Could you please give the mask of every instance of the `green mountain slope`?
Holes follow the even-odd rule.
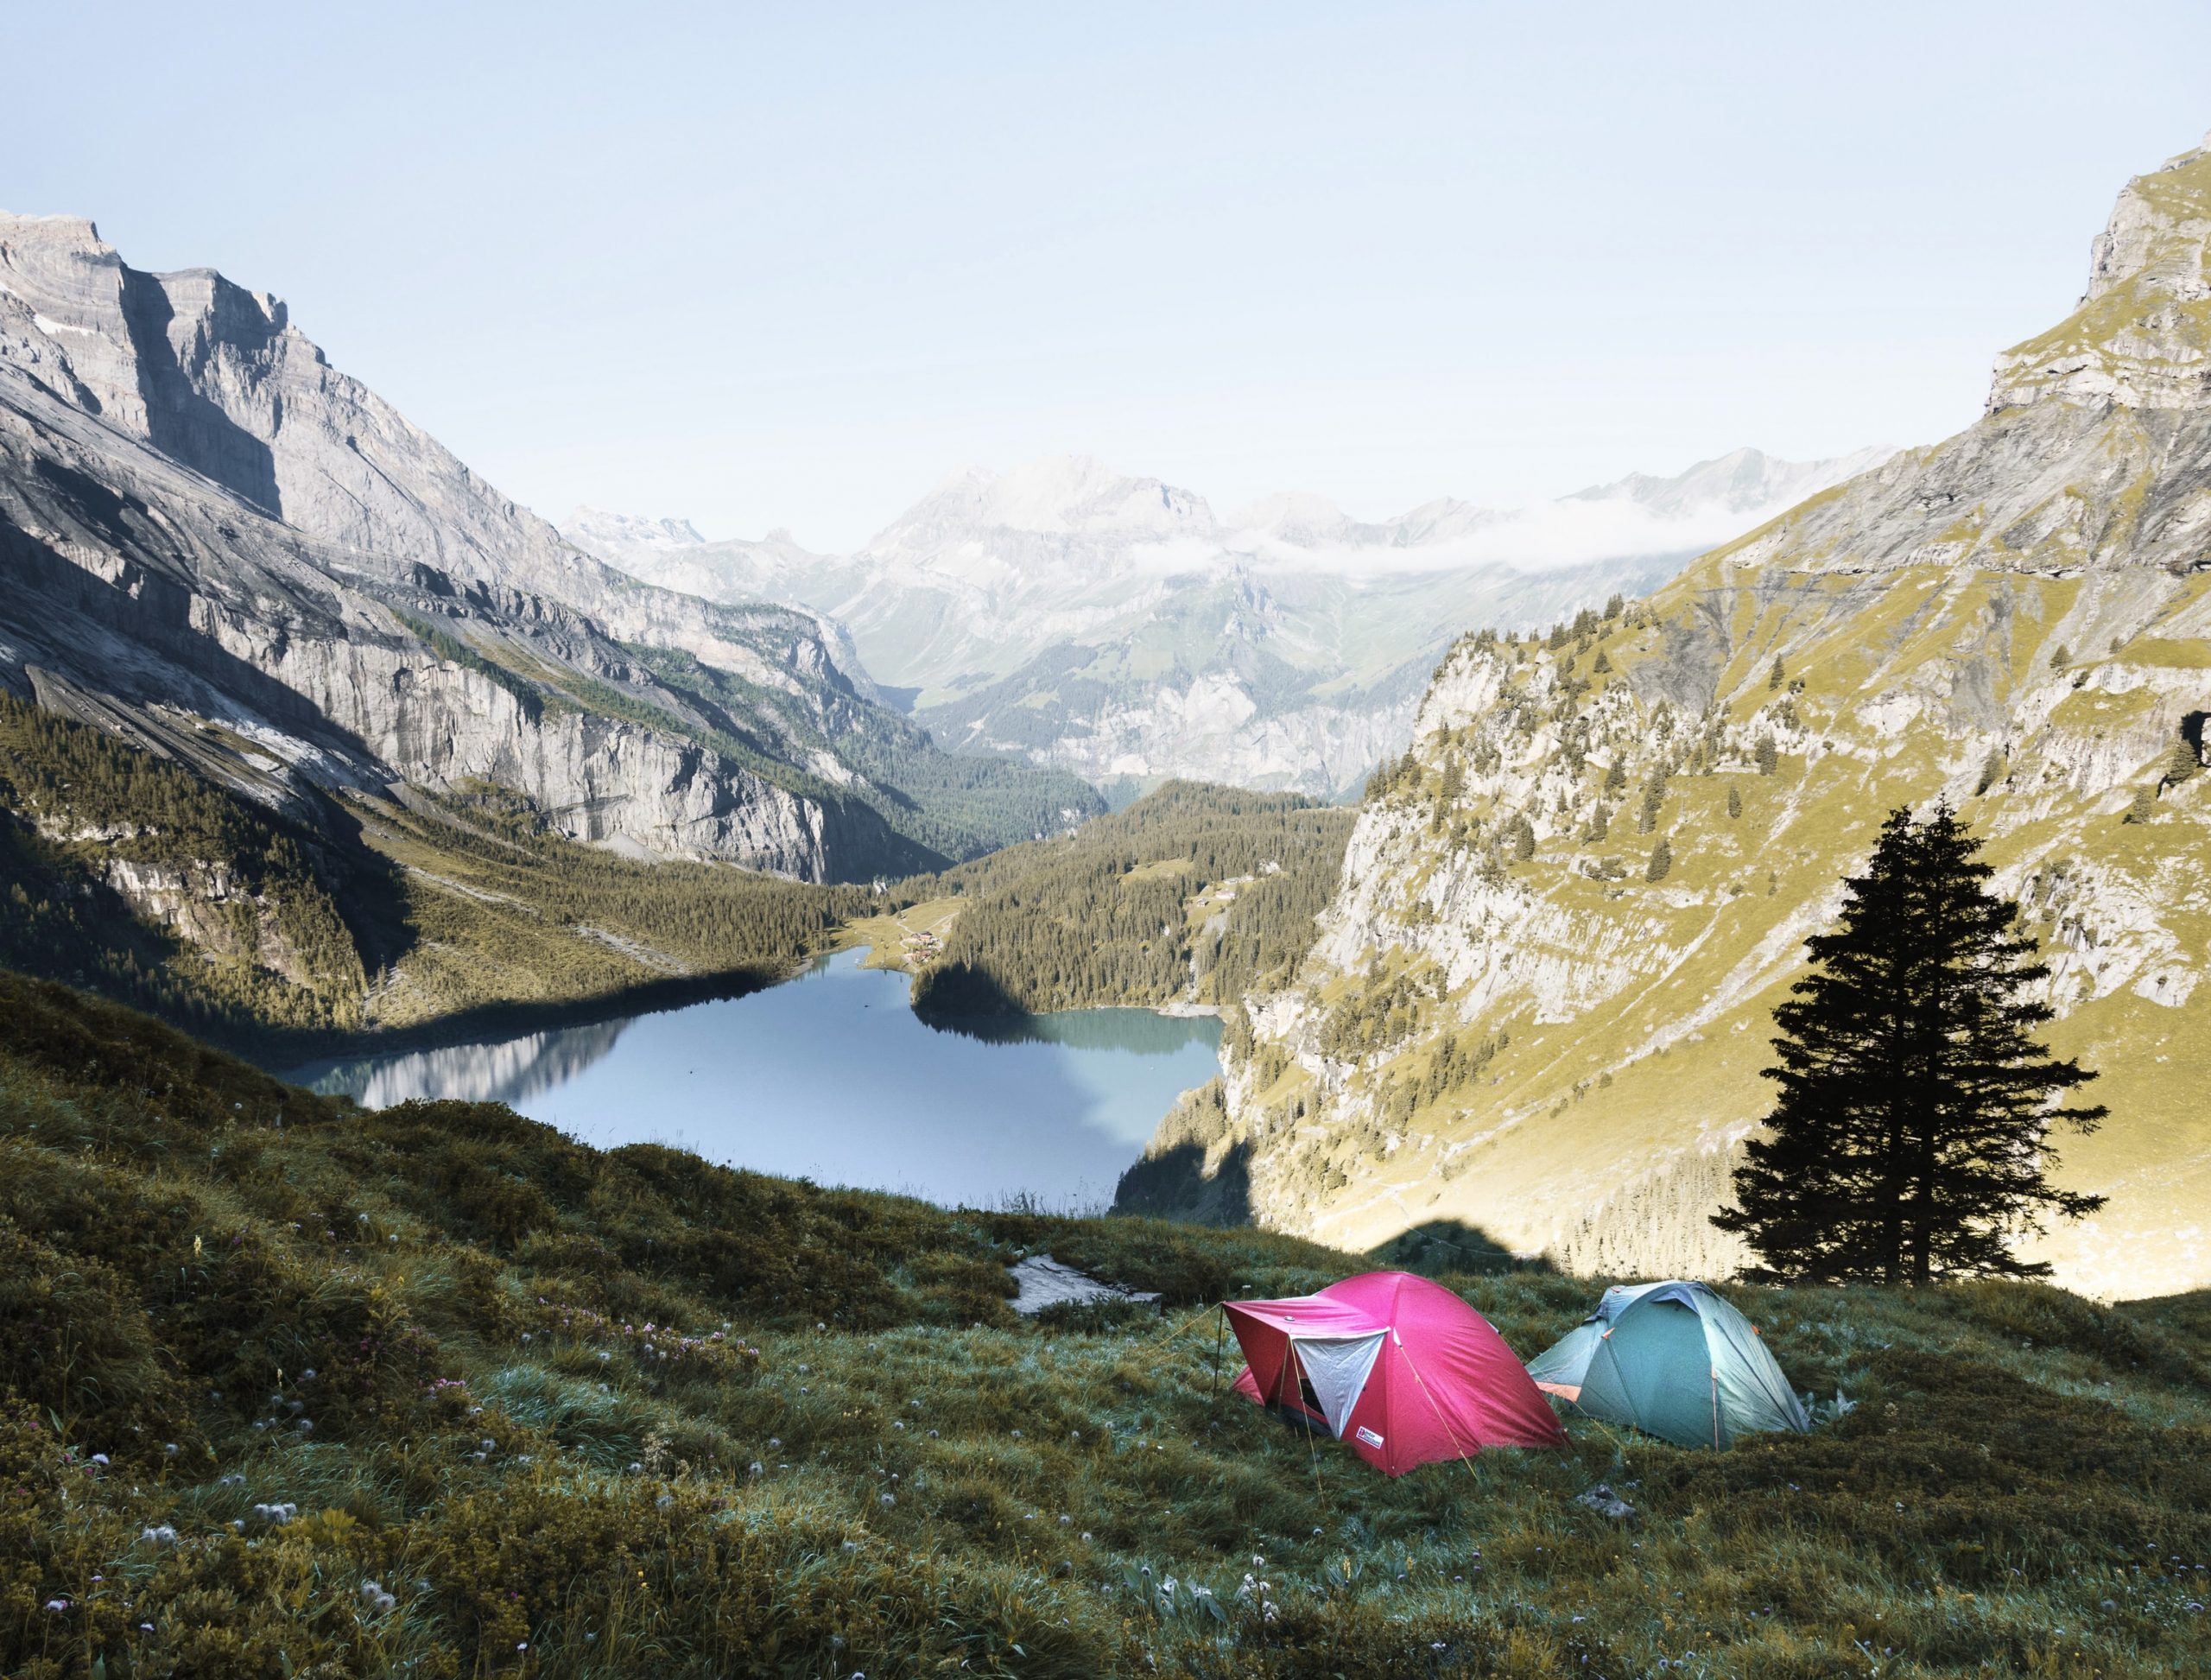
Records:
[[[303,789],[273,809],[95,726],[54,715],[0,693],[0,965],[83,986],[160,1014],[219,1042],[301,1056],[332,1036],[416,1028],[471,1012],[580,1005],[649,989],[770,983],[833,941],[848,919],[897,898],[859,887],[812,885],[711,862],[637,860],[569,840],[527,799],[486,783],[439,796],[406,789],[330,796]]]
[[[1372,1263],[1277,1234],[967,1212],[738,1174],[649,1145],[599,1154],[494,1105],[411,1105],[369,1115],[287,1087],[128,1011],[0,972],[0,1670],[31,1680],[231,1675],[675,1677],[957,1673],[1064,1680],[1102,1675],[1570,1677],[1690,1670],[1771,1677],[1884,1673],[2200,1673],[2208,1646],[2200,1560],[2211,1550],[2211,1316],[2201,1296],[2107,1310],[2044,1287],[1739,1293],[1797,1383],[1852,1401],[1815,1432],[1696,1454],[1574,1423],[1563,1452],[1487,1454],[1391,1480],[1215,1391],[1207,1303],[1306,1290]],[[1441,1275],[1530,1354],[1576,1322],[1595,1284],[1525,1271]],[[1164,1304],[1016,1319],[1005,1263],[1041,1250],[1164,1296]],[[1622,1518],[1578,1502],[1600,1480],[1634,1508]]]
[[[2090,295],[2063,326],[2001,358],[1986,417],[1948,442],[1904,453],[1705,558],[1644,604],[1531,640],[1467,637],[1447,657],[1422,707],[1416,745],[1363,808],[1321,941],[1294,986],[1251,1006],[1252,1048],[1236,1060],[1220,1147],[1249,1154],[1253,1208],[1270,1224],[1359,1245],[1441,1218],[1474,1223],[1511,1247],[1613,1268],[1725,1271],[1738,1258],[1704,1223],[1725,1191],[1729,1152],[1764,1113],[1770,1012],[1890,808],[1948,797],[1988,840],[2002,889],[2024,901],[2051,958],[2056,1046],[2097,1068],[2112,1119],[2096,1137],[2063,1144],[2063,1181],[2110,1195],[2108,1210],[2037,1246],[2075,1287],[2134,1296],[2211,1280],[2211,1121],[2202,1106],[2211,929],[2211,812],[2198,770],[2211,668],[2211,390],[2204,378],[2211,155],[2198,150],[2129,187],[2098,251]]]
[[[956,915],[915,982],[915,1007],[944,1015],[1048,1011],[1104,1005],[1231,1005],[1295,961],[1310,942],[1315,916],[1333,893],[1353,814],[1290,794],[1266,794],[1172,781],[1125,809],[1054,840],[1018,846],[945,873],[931,890],[957,894]]]

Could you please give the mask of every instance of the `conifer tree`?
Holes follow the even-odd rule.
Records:
[[[2031,940],[2017,932],[2018,906],[1986,891],[1992,870],[1977,858],[1980,845],[1945,806],[1921,821],[1902,808],[1890,815],[1864,876],[1849,880],[1838,927],[1808,941],[1812,970],[1776,1011],[1778,1104],[1733,1177],[1737,1205],[1713,1216],[1715,1226],[1745,1237],[1769,1274],[1815,1279],[1916,1283],[1972,1275],[2041,1276],[2049,1268],[2014,1256],[2012,1239],[2041,1230],[2041,1214],[2077,1218],[2100,1208],[2105,1198],[2060,1190],[2048,1182],[2054,1125],[2093,1132],[2105,1109],[2063,1106],[2066,1094],[2095,1076],[2072,1061],[2055,1061],[2032,1035],[2054,1012],[2027,993],[2048,974]]]
[[[2193,778],[2201,768],[2201,758],[2195,745],[2183,737],[2172,745],[2160,787],[2178,785]]]

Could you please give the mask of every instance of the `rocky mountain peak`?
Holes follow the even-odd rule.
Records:
[[[704,546],[706,540],[687,518],[653,517],[611,512],[579,505],[559,525],[564,536],[587,550],[643,548],[657,552]]]
[[[1890,447],[1877,446],[1838,457],[1808,462],[1781,460],[1753,447],[1742,447],[1698,463],[1668,479],[1639,472],[1584,490],[1566,499],[1576,502],[1628,502],[1663,518],[1680,519],[1714,512],[1748,517],[1774,513],[1826,488],[1878,466],[1896,452]]]
[[[1229,523],[1235,529],[1270,536],[1302,547],[1345,540],[1352,526],[1343,510],[1327,498],[1315,494],[1286,491],[1264,497],[1232,514]]]
[[[877,553],[932,549],[951,540],[1000,530],[1068,538],[1127,536],[1153,537],[1211,533],[1216,522],[1204,498],[1154,479],[1124,476],[1092,456],[1066,455],[1040,458],[1003,474],[975,467],[947,479],[876,538],[869,548]]]
[[[2088,288],[2073,314],[2051,330],[2005,352],[1997,358],[1987,408],[1990,413],[2049,399],[2144,409],[2211,407],[2211,150],[2199,148],[2126,183],[2106,226],[2092,244]]]

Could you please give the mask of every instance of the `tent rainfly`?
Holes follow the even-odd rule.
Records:
[[[1247,1365],[1234,1385],[1245,1398],[1327,1431],[1391,1477],[1435,1460],[1467,1456],[1484,1447],[1562,1445],[1564,1432],[1519,1360],[1492,1326],[1460,1297],[1427,1280],[1399,1271],[1355,1276],[1304,1297],[1222,1303]]]
[[[1810,1420],[1780,1367],[1747,1319],[1706,1284],[1668,1281],[1609,1288],[1589,1318],[1531,1363],[1528,1371],[1538,1385],[1588,1416],[1625,1425],[1684,1447],[1723,1448],[1745,1431],[1809,1431]]]

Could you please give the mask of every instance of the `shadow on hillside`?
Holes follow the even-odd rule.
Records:
[[[909,1004],[915,1016],[929,1028],[996,1043],[1023,1042],[1039,1037],[1035,1016],[1019,1003],[988,972],[964,962],[950,962],[923,970],[914,980]]]
[[[737,968],[713,973],[672,977],[597,996],[559,1001],[516,1000],[481,1005],[396,1030],[351,1034],[258,1031],[236,1053],[280,1077],[326,1069],[339,1062],[383,1058],[461,1045],[496,1043],[530,1035],[612,1022],[727,998],[743,997],[779,983],[789,976],[765,968]]]
[[[1375,1259],[1391,1266],[1428,1272],[1454,1271],[1486,1273],[1517,1271],[1555,1273],[1558,1269],[1547,1257],[1517,1257],[1477,1227],[1455,1220],[1435,1220],[1418,1225],[1370,1251]]]
[[[1121,1175],[1112,1208],[1117,1214],[1150,1216],[1213,1227],[1245,1227],[1252,1223],[1250,1203],[1249,1144],[1240,1142],[1233,1145],[1210,1174],[1206,1171],[1207,1148],[1189,1141],[1140,1159]]]

